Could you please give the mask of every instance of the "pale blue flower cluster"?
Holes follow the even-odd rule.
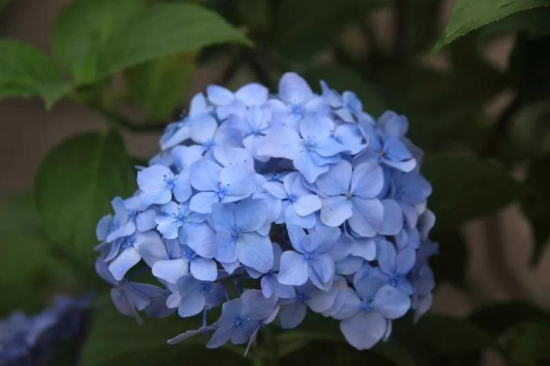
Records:
[[[78,299],[62,296],[55,298],[55,305],[34,316],[28,316],[21,312],[16,312],[6,319],[0,319],[0,366],[21,366],[25,365],[34,366],[50,366],[54,364],[53,357],[60,342],[70,340],[86,330],[89,307],[89,300],[87,296]],[[78,343],[71,346],[76,350]]]
[[[358,349],[367,349],[390,336],[393,321],[412,310],[417,318],[430,309],[434,279],[427,260],[437,252],[437,245],[427,238],[436,218],[426,207],[432,186],[420,175],[421,151],[406,138],[408,127],[407,118],[389,111],[376,120],[363,111],[361,102],[351,90],[340,94],[322,82],[322,95],[314,94],[309,85],[296,73],[286,73],[280,80],[278,94],[270,94],[264,86],[254,83],[243,86],[234,93],[220,86],[212,86],[192,99],[190,110],[182,120],[169,125],[160,141],[162,151],[137,173],[138,191],[130,198],[113,200],[114,215],[105,216],[97,226],[100,257],[95,265],[98,273],[113,286],[111,299],[123,314],[137,316],[140,310],[151,316],[164,317],[176,312],[181,318],[202,314],[203,326],[176,337],[171,344],[199,333],[213,333],[206,347],[217,348],[230,341],[235,344],[250,344],[262,328],[273,322],[284,328],[294,328],[300,324],[309,310],[339,321],[342,333],[349,343]],[[144,270],[158,279],[159,286],[135,282]],[[220,306],[222,311],[219,319],[208,324],[207,311]]]

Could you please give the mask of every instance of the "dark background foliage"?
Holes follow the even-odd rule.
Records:
[[[283,364],[456,365],[550,365],[550,259],[546,247],[550,234],[550,0],[214,0],[176,1],[114,0],[0,0],[0,198],[0,316],[6,316],[16,309],[34,313],[47,304],[53,293],[98,293],[98,308],[79,364],[87,365],[249,364],[269,363],[275,354]],[[438,281],[434,310],[414,327],[409,318],[395,324],[392,340],[366,352],[357,352],[343,342],[336,324],[313,316],[295,331],[272,333],[278,347],[266,351],[262,339],[246,360],[239,347],[206,352],[201,339],[170,347],[164,341],[190,326],[190,320],[147,320],[143,327],[113,311],[103,295],[108,289],[93,273],[94,226],[99,217],[109,210],[110,197],[135,190],[132,165],[157,151],[156,141],[165,124],[178,118],[189,97],[213,82],[233,88],[255,79],[275,90],[278,77],[290,69],[304,75],[316,89],[321,78],[338,90],[354,90],[373,117],[390,108],[409,117],[411,139],[427,152],[422,170],[435,188],[429,204],[439,218],[433,236],[440,244],[440,255],[432,262]]]

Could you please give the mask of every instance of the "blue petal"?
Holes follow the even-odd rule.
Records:
[[[351,182],[351,191],[356,196],[363,198],[374,198],[380,193],[384,185],[384,175],[382,169],[377,163],[370,161],[371,162],[366,162],[356,166],[353,172]]]
[[[313,98],[313,94],[311,89],[305,80],[297,74],[289,72],[284,74],[279,83],[279,95],[281,99],[285,102],[296,105],[303,104]]]
[[[187,245],[196,252],[196,253],[205,258],[213,258],[216,253],[216,234],[209,226],[205,225],[200,225],[190,232],[187,242]]]
[[[301,254],[291,251],[287,251],[282,254],[280,266],[279,273],[277,278],[280,283],[286,285],[292,285],[297,286],[302,285],[307,282],[308,276],[308,263]]]
[[[317,178],[322,174],[327,172],[329,169],[329,165],[321,166],[317,165],[312,155],[316,153],[305,150],[294,157],[293,162],[296,169],[301,173],[302,173],[305,179],[309,183],[314,183]]]
[[[292,160],[297,156],[300,150],[302,142],[301,138],[295,130],[289,127],[281,126],[271,128],[265,137],[261,146],[258,151],[258,155],[280,158],[284,158]]]
[[[188,263],[180,258],[181,259],[166,260],[162,260],[158,261],[153,265],[152,270],[153,275],[158,278],[166,281],[175,285],[179,279],[188,273]]]
[[[315,183],[318,188],[323,195],[328,196],[344,195],[350,192],[350,185],[352,174],[352,167],[350,163],[344,160],[343,160],[331,166],[328,172],[318,177]]]
[[[226,146],[219,146],[215,147],[213,152],[215,158],[222,166],[226,167],[236,165],[237,167],[241,167],[245,166],[249,169],[254,169],[254,161],[251,155],[246,149],[234,147]]]
[[[178,315],[181,317],[190,317],[199,314],[204,308],[206,304],[206,300],[204,294],[198,291],[194,291],[187,296],[183,296],[180,303],[178,307]]]
[[[138,231],[143,232],[150,230],[156,227],[156,221],[155,223],[156,214],[155,210],[147,210],[137,215],[136,220],[136,226],[138,230]]]
[[[191,166],[190,177],[190,182],[193,187],[194,188],[200,191],[214,191],[217,187],[217,185],[220,181],[220,173],[223,168],[211,161],[205,160],[204,159],[198,161]]]
[[[335,197],[324,198],[320,201],[322,202],[320,218],[323,223],[328,226],[333,227],[338,227],[351,217],[353,213],[352,209],[353,205],[345,196],[333,196]]]
[[[235,224],[244,231],[250,232],[259,230],[263,226],[265,222],[266,214],[266,206],[262,200],[256,199],[250,199],[241,202],[237,204],[234,212]]]
[[[281,308],[279,316],[280,324],[283,329],[292,329],[298,326],[302,322],[306,315],[307,311],[307,307],[303,304],[296,302],[294,302]]]
[[[333,260],[331,259],[329,255],[323,254],[325,255],[319,255],[317,259],[311,266],[311,267],[316,273],[319,277],[322,283],[328,283],[334,279],[335,268]]]
[[[378,233],[383,223],[383,217],[384,211],[382,203],[376,199],[363,199],[356,197],[352,199],[353,205],[353,213],[348,222],[351,228],[358,234],[365,237],[373,237]]]
[[[219,261],[225,263],[231,263],[237,260],[237,245],[234,238],[230,232],[219,231],[216,235],[216,254],[215,258]]]
[[[192,275],[197,279],[204,281],[215,281],[217,277],[217,267],[215,262],[211,259],[199,258],[195,258],[190,265],[190,270]]]
[[[411,248],[405,248],[397,254],[396,263],[396,272],[402,275],[408,274],[412,269],[415,263],[416,259],[416,251]]]
[[[249,167],[245,164],[235,164],[222,169],[220,173],[220,181],[227,190],[229,196],[244,198],[250,196],[256,190],[255,174],[254,170]]]
[[[311,214],[321,209],[321,202],[318,196],[312,194],[308,194],[298,197],[297,199],[292,205],[297,214],[301,216],[306,216]]]
[[[128,270],[137,264],[141,259],[141,257],[137,250],[131,247],[122,251],[109,265],[109,270],[113,276],[115,280],[120,281],[123,279]]]
[[[219,202],[218,195],[214,192],[199,192],[192,197],[190,201],[190,205],[189,206],[192,211],[203,214],[207,214],[211,212],[213,205]]]
[[[403,224],[404,220],[403,213],[400,206],[396,201],[387,199],[382,201],[384,208],[384,215],[382,227],[380,229],[380,234],[384,235],[393,236],[397,235],[403,228]]]
[[[284,212],[284,222],[288,225],[293,225],[301,227],[306,229],[310,229],[314,227],[316,223],[316,215],[314,214],[309,215],[305,216],[299,216],[291,204],[287,204],[287,206]]]
[[[233,331],[233,327],[227,326],[222,326],[216,330],[207,344],[206,347],[210,349],[213,349],[221,347],[228,342],[231,338]]]
[[[260,84],[256,83],[251,83],[241,87],[235,94],[235,97],[244,103],[249,106],[260,106],[264,104],[267,100],[268,96],[268,89],[264,86]]]
[[[394,245],[390,242],[384,240],[379,242],[377,246],[377,259],[381,270],[388,275],[396,273],[396,260],[397,254]]]
[[[237,254],[239,262],[260,272],[266,273],[273,268],[273,251],[270,239],[255,233],[246,233],[241,235],[240,239],[237,242]]]
[[[347,341],[354,347],[359,350],[364,350],[372,348],[377,343],[380,341],[386,332],[387,326],[387,322],[382,315],[375,313],[365,313],[361,312],[350,318],[345,320],[340,323],[340,328]]]
[[[401,291],[391,286],[386,285],[379,289],[371,303],[371,306],[389,319],[396,319],[402,317],[410,309],[411,301],[409,297]]]
[[[217,85],[211,85],[207,87],[207,96],[210,101],[215,104],[220,105],[228,105],[233,102],[234,96],[232,92],[225,88]]]

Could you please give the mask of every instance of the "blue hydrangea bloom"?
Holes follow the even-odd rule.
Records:
[[[258,83],[245,84],[235,92],[214,84],[192,98],[188,114],[167,127],[160,141],[161,151],[137,172],[138,189],[129,199],[115,198],[112,202],[114,213],[101,219],[97,227],[98,253],[96,272],[112,286],[111,297],[120,312],[141,321],[140,313],[155,317],[203,317],[199,329],[185,329],[168,343],[175,344],[198,334],[211,334],[208,348],[222,347],[227,342],[251,345],[263,328],[275,321],[286,329],[297,327],[311,311],[340,323],[340,329],[349,343],[358,349],[367,349],[391,337],[392,321],[411,311],[416,320],[430,309],[435,281],[429,265],[430,258],[437,253],[437,245],[428,238],[436,218],[427,206],[432,187],[421,173],[422,151],[407,138],[409,127],[407,118],[389,110],[376,119],[363,109],[363,103],[353,91],[338,92],[321,81],[321,94],[316,94],[304,79],[295,73],[285,73],[275,94]],[[136,283],[133,278],[145,270],[158,280],[158,285]],[[210,309],[222,307],[220,319],[209,323]]]

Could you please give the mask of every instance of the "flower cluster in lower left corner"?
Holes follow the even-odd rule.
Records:
[[[5,319],[0,319],[0,366],[20,366],[24,365],[41,366],[51,366],[55,365],[54,357],[59,344],[72,339],[84,333],[87,327],[89,310],[89,297],[84,297],[75,299],[67,296],[57,296],[53,306],[33,316],[29,316],[21,312],[15,312]]]

